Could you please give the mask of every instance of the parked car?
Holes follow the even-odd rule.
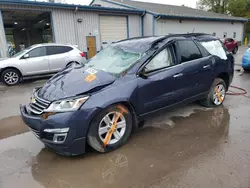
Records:
[[[216,107],[221,105],[225,99],[228,88],[232,81],[234,70],[234,58],[232,54],[224,50],[224,46],[215,36],[193,33],[180,35],[170,35],[162,37],[155,37],[137,38],[121,41],[111,45],[86,62],[85,65],[70,67],[52,77],[43,87],[35,89],[32,95],[30,105],[20,105],[22,117],[24,121],[37,137],[48,147],[63,155],[76,155],[84,153],[87,143],[98,152],[108,152],[116,149],[126,143],[133,129],[137,129],[139,123],[151,114],[162,109],[171,108],[176,105],[199,101],[206,107]]]
[[[222,40],[224,44],[228,50],[229,51],[233,53],[234,54],[236,54],[238,51],[238,42],[235,40],[231,38],[227,38]]]
[[[70,64],[76,63],[80,64],[86,62],[85,54],[78,49],[74,46],[70,45],[48,44],[41,44],[35,45],[29,47],[23,51],[16,54],[10,58],[6,59],[0,61],[0,73],[1,81],[7,85],[11,86],[15,85],[19,83],[21,79],[27,79],[48,76],[52,75],[60,71],[66,67],[72,65]]]
[[[248,48],[243,55],[242,60],[242,66],[244,70],[249,71],[250,69],[250,48]]]

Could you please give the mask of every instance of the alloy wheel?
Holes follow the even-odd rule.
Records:
[[[101,142],[105,142],[109,136],[109,132],[110,132],[112,127],[114,123],[116,123],[116,127],[111,136],[108,140],[108,143],[106,144],[114,144],[121,140],[125,133],[126,129],[126,122],[125,118],[123,114],[119,112],[111,112],[106,115],[105,115],[99,124],[99,128],[98,130],[99,138],[103,141]]]
[[[225,98],[226,91],[224,85],[222,84],[220,84],[216,86],[213,94],[213,100],[214,104],[218,106],[222,104]]]
[[[19,76],[16,72],[10,71],[11,72],[7,72],[4,76],[4,80],[7,84],[12,85],[16,84],[19,80]]]

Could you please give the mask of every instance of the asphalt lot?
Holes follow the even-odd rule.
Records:
[[[0,188],[26,187],[37,188],[97,188],[101,187],[118,188],[173,188],[177,187],[204,188],[250,188],[250,117],[249,113],[250,107],[250,98],[239,96],[227,96],[224,106],[214,109],[206,109],[194,103],[168,112],[156,114],[146,122],[145,127],[131,137],[128,143],[116,151],[106,154],[99,154],[90,150],[84,156],[69,158],[60,156],[45,148],[26,127],[20,118],[19,103],[28,103],[30,94],[33,88],[43,84],[45,80],[28,81],[15,87],[6,87],[0,84]],[[246,73],[235,71],[235,77],[232,85],[239,86],[250,92],[250,73]],[[240,64],[242,53],[246,50],[242,47],[236,57],[236,63]],[[236,65],[236,69],[241,68]]]

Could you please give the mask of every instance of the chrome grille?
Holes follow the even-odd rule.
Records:
[[[29,127],[30,131],[33,132],[36,137],[40,138],[40,131],[37,130]]]
[[[48,108],[50,104],[50,102],[43,99],[37,96],[36,92],[34,95],[34,98],[29,105],[29,108],[32,113],[40,115],[38,114],[42,114],[44,110]]]

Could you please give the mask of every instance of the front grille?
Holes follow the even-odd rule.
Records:
[[[50,103],[50,102],[40,98],[40,96],[39,98],[35,92],[34,97],[34,98],[29,105],[30,108],[29,108],[31,112],[38,115],[43,113],[43,111],[49,107]]]
[[[37,130],[29,127],[30,131],[33,132],[36,137],[40,138],[40,131]]]

